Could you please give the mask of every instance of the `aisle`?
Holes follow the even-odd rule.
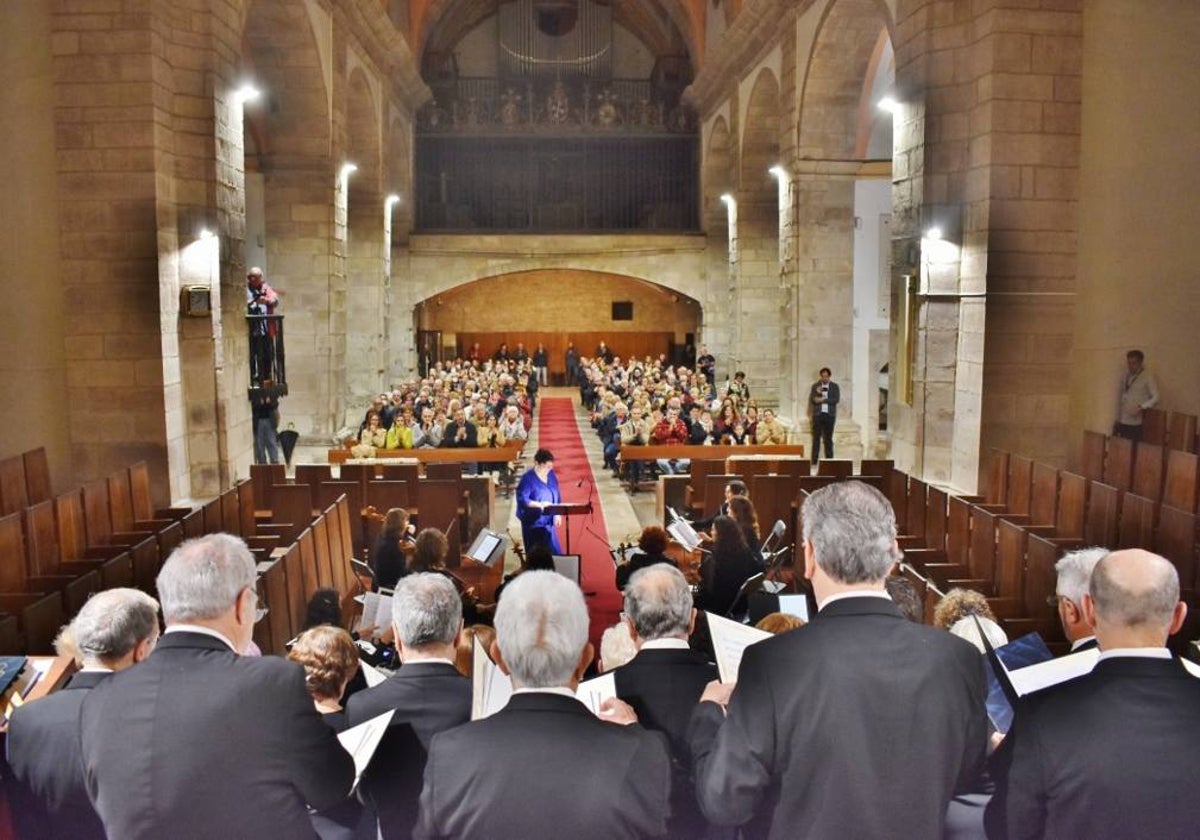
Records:
[[[564,397],[544,397],[539,401],[537,446],[553,452],[555,468],[564,502],[582,502],[592,500],[593,514],[571,518],[570,524],[570,553],[581,555],[581,584],[588,605],[591,622],[590,637],[598,652],[600,636],[605,628],[617,622],[622,606],[621,594],[615,589],[613,564],[609,548],[608,532],[602,503],[596,490],[595,477],[581,438],[572,399]],[[559,530],[560,541],[566,551],[566,523]]]

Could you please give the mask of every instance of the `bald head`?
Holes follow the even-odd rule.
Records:
[[[1088,617],[1094,625],[1101,648],[1159,646],[1182,624],[1187,609],[1181,602],[1178,575],[1173,565],[1163,557],[1140,549],[1111,552],[1097,563],[1091,577],[1087,599],[1089,603]]]
[[[690,632],[694,610],[690,588],[682,573],[672,564],[658,563],[637,571],[631,576],[624,593],[624,609],[629,622],[639,642],[663,638],[686,638]]]

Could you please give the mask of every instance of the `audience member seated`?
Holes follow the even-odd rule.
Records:
[[[359,435],[359,443],[352,448],[352,454],[357,458],[367,458],[372,457],[377,449],[385,449],[387,441],[387,430],[382,427],[381,415],[377,412],[371,410],[368,414],[365,426]]]
[[[527,428],[521,417],[518,407],[514,404],[505,406],[503,418],[500,424],[499,429],[507,441],[526,440],[528,436]]]
[[[388,428],[385,440],[385,448],[389,450],[406,450],[414,448],[413,426],[413,416],[411,407],[405,406],[393,417],[393,421]]]
[[[659,563],[674,563],[665,554],[668,544],[668,534],[661,526],[651,525],[643,529],[637,544],[639,551],[631,556],[627,561],[617,566],[615,573],[615,582],[617,589],[623,590],[632,574],[643,568]]]
[[[717,668],[689,647],[688,640],[696,622],[690,588],[682,573],[673,566],[657,565],[637,571],[632,577],[624,593],[625,620],[638,651],[630,663],[613,671],[617,696],[633,708],[642,726],[665,734],[670,745],[673,766],[671,815],[667,837],[677,840],[711,837],[710,830],[697,807],[691,777],[691,756],[685,735],[691,714],[707,683],[717,678]]]
[[[620,622],[615,625],[606,628],[602,634],[599,654],[597,661],[597,672],[602,673],[607,673],[624,665],[634,658],[637,651],[629,629],[624,622]]]
[[[421,409],[420,420],[412,429],[413,443],[415,448],[436,448],[440,446],[442,438],[442,426],[436,422],[434,409],[426,407]]]
[[[688,440],[688,430],[686,425],[679,415],[680,409],[677,404],[668,403],[665,416],[655,424],[651,432],[651,443],[657,445],[679,445],[686,444]],[[661,471],[668,474],[687,473],[690,463],[689,459],[659,459],[657,463]]]
[[[341,699],[350,681],[359,671],[358,649],[348,632],[339,627],[322,625],[305,630],[296,640],[286,658],[302,666],[305,671],[307,688],[316,709],[322,716],[322,720],[335,732],[339,733],[348,728],[347,718],[342,708]],[[371,836],[370,819],[357,799],[348,796],[342,803],[310,814],[313,826],[321,840],[361,840]]]
[[[87,794],[78,739],[78,722],[81,705],[92,689],[149,656],[159,638],[158,603],[148,595],[134,589],[114,588],[92,595],[72,621],[65,635],[78,653],[83,668],[59,691],[15,709],[6,736],[11,813],[18,839],[105,840],[105,830]]]
[[[388,395],[384,394],[373,396],[370,406],[365,413],[362,421],[358,429],[358,435],[361,436],[362,432],[369,427],[372,414],[379,416],[382,419],[388,399]]]
[[[575,584],[554,572],[526,572],[511,583],[497,609],[492,657],[511,677],[515,692],[505,708],[491,716],[439,734],[430,743],[416,839],[489,840],[493,838],[590,838],[594,840],[660,836],[666,829],[671,768],[668,754],[661,737],[638,726],[622,726],[614,721],[632,722],[636,717],[626,704],[610,699],[602,707],[609,720],[600,720],[572,695],[594,655],[588,640],[588,614],[582,593]]]
[[[382,531],[378,536],[370,554],[370,564],[375,575],[375,589],[394,589],[397,581],[407,573],[407,554],[415,548],[412,537],[413,529],[408,512],[402,508],[391,508],[385,516]]]
[[[1137,549],[1109,553],[1096,563],[1082,604],[1087,620],[1094,627],[1101,655],[1091,673],[1027,696],[1016,711],[1013,727],[993,757],[992,770],[997,790],[986,811],[986,828],[990,838],[1195,838],[1200,821],[1200,797],[1196,797],[1196,758],[1200,751],[1200,683],[1166,649],[1167,638],[1182,627],[1188,607],[1180,601],[1179,576],[1170,561]]]
[[[215,534],[183,542],[168,558],[156,581],[167,628],[150,658],[93,688],[82,707],[80,741],[87,789],[110,837],[125,840],[156,840],[185,833],[192,838],[265,837],[316,838],[305,804],[320,810],[343,802],[355,778],[352,759],[318,715],[306,690],[303,669],[278,657],[240,657],[251,641],[257,606],[255,560],[241,539],[225,534]]]
[[[769,408],[763,410],[763,417],[756,425],[754,435],[757,445],[783,445],[787,443],[788,433],[786,427],[776,419],[774,412]]]
[[[418,802],[424,777],[426,756],[433,736],[470,720],[472,696],[470,679],[456,669],[457,647],[463,628],[461,599],[448,579],[438,574],[416,573],[401,579],[393,596],[392,624],[403,665],[393,677],[354,696],[347,705],[347,721],[353,726],[395,709],[388,731],[360,783],[360,797],[378,816],[381,837],[388,840],[411,837],[417,820]]]
[[[627,422],[619,426],[618,431],[621,447],[647,445],[650,440],[651,427],[643,415],[643,408],[639,405],[634,405]],[[630,484],[630,491],[636,494],[641,476],[642,465],[640,461],[635,460],[627,463],[626,468]]]
[[[706,555],[700,566],[701,582],[697,600],[700,609],[725,617],[735,605],[740,590],[746,580],[762,571],[761,565],[745,541],[741,527],[729,516],[717,516],[713,524],[713,546],[710,554]]]
[[[709,820],[719,825],[742,826],[745,837],[793,837],[801,825],[805,836],[817,838],[940,838],[948,804],[956,789],[971,784],[983,763],[987,736],[983,660],[971,646],[943,632],[907,621],[886,596],[883,582],[899,557],[894,512],[884,495],[868,485],[848,480],[823,487],[807,498],[802,511],[805,573],[811,584],[820,610],[802,631],[784,633],[746,648],[736,685],[710,683],[693,713],[689,731],[698,803]]]
[[[776,635],[806,626],[806,622],[797,616],[779,612],[768,613],[755,624],[755,628]]]

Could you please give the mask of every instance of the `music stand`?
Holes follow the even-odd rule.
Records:
[[[556,572],[561,575],[571,580],[578,586],[581,582],[581,555],[573,554],[575,555],[553,555],[553,560]]]
[[[584,515],[592,513],[592,504],[590,500],[586,502],[572,502],[547,505],[543,510],[544,513],[564,517],[566,534],[566,553],[571,554],[570,520],[572,516]]]

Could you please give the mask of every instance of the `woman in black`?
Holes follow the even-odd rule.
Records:
[[[728,514],[738,525],[741,529],[743,537],[752,554],[761,565],[761,545],[759,525],[753,504],[747,496],[732,496],[728,502]]]
[[[386,514],[382,531],[376,541],[370,555],[371,565],[374,572],[376,589],[394,589],[399,580],[407,573],[406,549],[411,550],[412,543],[409,526],[409,514],[403,508],[392,508]]]
[[[668,535],[662,527],[653,525],[645,528],[639,538],[638,543],[639,553],[632,555],[629,561],[618,566],[615,573],[615,581],[618,589],[623,590],[632,574],[638,570],[657,563],[673,563],[665,554],[668,543]]]
[[[710,554],[706,556],[701,565],[701,589],[697,598],[697,607],[720,616],[726,616],[736,600],[738,592],[746,580],[761,571],[761,567],[745,540],[740,526],[729,516],[717,516],[713,523],[713,546]]]

